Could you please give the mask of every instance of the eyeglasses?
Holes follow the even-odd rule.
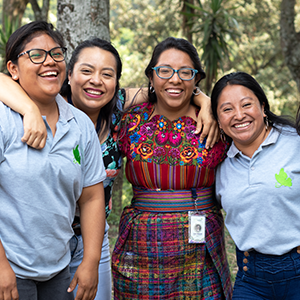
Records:
[[[151,69],[155,70],[156,73],[159,78],[164,79],[169,79],[175,74],[173,73],[177,73],[180,79],[186,81],[192,80],[198,72],[198,70],[190,68],[182,68],[177,70],[167,66],[157,66],[159,67],[154,67]]]
[[[65,60],[65,53],[67,49],[68,48],[62,47],[56,47],[54,48],[53,48],[48,51],[41,49],[32,49],[21,53],[16,57],[18,58],[26,54],[28,54],[29,57],[32,63],[37,64],[43,64],[46,59],[48,53],[52,59],[56,62],[61,62]]]

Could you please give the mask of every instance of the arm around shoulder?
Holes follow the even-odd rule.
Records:
[[[46,142],[47,135],[47,131],[43,120],[40,111],[36,105],[29,97],[20,85],[9,76],[4,74],[5,73],[0,73],[0,90],[2,91],[0,94],[0,101],[11,108],[13,110],[23,115],[24,134],[22,138],[22,142],[26,143],[30,146],[34,148],[40,149],[44,147]]]

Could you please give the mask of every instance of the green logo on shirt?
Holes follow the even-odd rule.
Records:
[[[281,168],[279,172],[279,174],[275,174],[275,179],[276,177],[277,183],[275,185],[276,188],[283,186],[291,187],[292,185],[292,179],[288,177],[289,176],[285,173],[284,168]]]
[[[78,148],[79,145],[78,144],[75,148],[74,150],[73,148],[74,162],[74,163],[78,163],[80,166],[81,159],[80,154]]]

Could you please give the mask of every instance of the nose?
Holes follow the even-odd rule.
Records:
[[[171,82],[176,83],[180,83],[182,81],[179,76],[178,73],[179,72],[174,72],[173,76],[169,79],[170,81]]]
[[[55,64],[56,63],[52,57],[51,57],[49,53],[47,53],[46,56],[46,58],[43,64]]]
[[[240,120],[243,119],[244,115],[244,112],[242,108],[236,108],[235,115],[236,119]]]
[[[90,79],[90,82],[96,85],[100,85],[102,82],[102,76],[99,74],[93,74]]]

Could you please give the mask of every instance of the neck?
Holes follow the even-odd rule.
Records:
[[[162,106],[158,103],[156,103],[154,107],[154,111],[153,115],[162,115],[171,121],[174,120],[175,120],[181,117],[190,117],[196,120],[196,114],[195,107],[191,104],[182,108],[173,108],[175,109],[166,108]]]
[[[263,131],[257,139],[250,144],[247,145],[238,143],[234,141],[237,148],[245,155],[251,158],[255,152],[259,147],[265,140],[269,134],[271,130],[271,126],[269,126],[267,130],[265,128]]]

